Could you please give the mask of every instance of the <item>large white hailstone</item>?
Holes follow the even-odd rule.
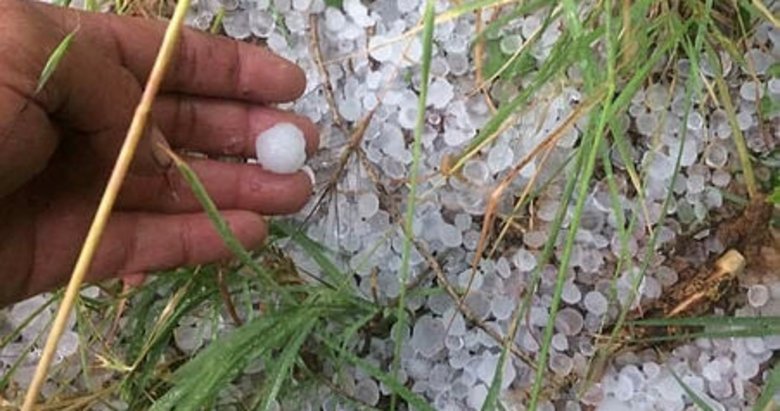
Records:
[[[258,163],[265,169],[272,172],[280,174],[288,174],[293,173],[301,169],[305,162],[306,158],[305,148],[306,144],[303,132],[296,126],[290,123],[279,123],[258,135],[255,143]]]

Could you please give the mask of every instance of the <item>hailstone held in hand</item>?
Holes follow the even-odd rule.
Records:
[[[256,140],[256,151],[258,162],[263,168],[269,171],[280,174],[288,174],[297,172],[304,165],[306,158],[305,148],[306,144],[303,132],[296,126],[290,123],[279,123],[260,134]]]

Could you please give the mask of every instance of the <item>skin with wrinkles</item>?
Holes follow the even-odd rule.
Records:
[[[0,125],[0,249],[0,306],[66,283],[78,253],[161,42],[165,27],[164,22],[82,12],[21,0],[0,0]],[[304,131],[309,155],[318,145],[318,134],[308,119],[270,107],[273,103],[290,101],[300,96],[305,87],[305,76],[297,66],[261,48],[185,29],[153,111],[153,121],[141,143],[87,278],[91,281],[219,260],[230,256],[186,184],[151,148],[153,143],[166,141],[173,149],[194,151],[214,156],[254,156],[254,136],[280,122],[291,122]],[[311,193],[311,181],[304,172],[287,175],[273,174],[256,165],[219,162],[201,157],[190,162],[239,239],[248,247],[260,246],[267,232],[262,215],[287,214],[302,208]],[[53,49],[78,26],[76,37],[44,89],[35,95],[38,76]]]

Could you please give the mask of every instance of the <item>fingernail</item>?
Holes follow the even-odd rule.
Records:
[[[169,168],[172,164],[172,160],[166,151],[166,149],[170,150],[170,146],[162,133],[157,126],[153,126],[150,134],[152,150],[152,154],[155,161],[159,166],[165,169]]]
[[[301,169],[301,171],[305,172],[309,178],[311,182],[312,188],[314,188],[316,181],[315,175],[313,170],[310,166],[306,165],[304,165]]]

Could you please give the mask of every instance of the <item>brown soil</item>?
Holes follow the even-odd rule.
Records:
[[[771,254],[766,250],[777,250],[777,242],[770,233],[769,226],[773,211],[773,205],[762,197],[754,199],[741,213],[721,221],[712,228],[714,238],[722,245],[725,253],[708,258],[704,265],[693,264],[688,255],[703,244],[703,240],[694,240],[690,237],[681,238],[671,259],[673,268],[678,270],[680,279],[677,284],[664,291],[664,297],[645,306],[642,314],[644,318],[676,316],[690,316],[707,314],[715,305],[726,303],[739,293],[738,285],[747,272],[765,271],[768,262],[765,257]],[[738,272],[724,274],[722,264],[726,263],[722,258],[732,250],[737,251],[744,260],[744,270],[741,264],[732,264],[733,268],[739,266]],[[701,294],[696,304],[692,304],[690,309],[679,310],[679,306],[696,294]]]

